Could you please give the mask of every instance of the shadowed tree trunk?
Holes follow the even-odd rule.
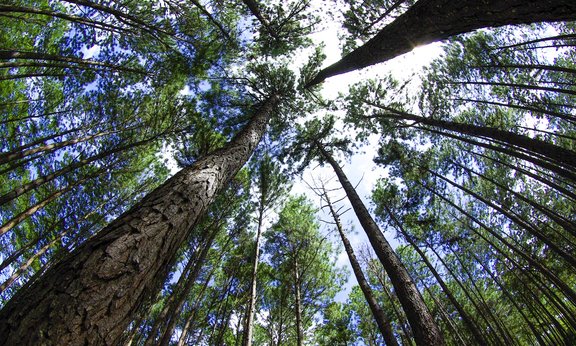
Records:
[[[425,346],[444,345],[444,340],[434,320],[414,282],[406,269],[382,233],[355,190],[337,162],[324,148],[319,142],[314,143],[324,159],[331,165],[344,189],[349,200],[377,256],[388,274],[412,328],[417,345]]]
[[[448,0],[420,0],[407,11],[390,24],[382,29],[376,36],[335,63],[323,69],[306,86],[310,87],[320,83],[330,77],[362,68],[389,60],[395,57],[408,52],[418,46],[446,39],[452,36],[482,28],[516,24],[539,22],[550,22],[576,19],[576,2],[572,0],[465,0],[458,1]]]
[[[196,224],[225,184],[233,177],[251,155],[263,135],[272,109],[279,102],[279,95],[275,94],[266,100],[243,130],[223,148],[179,172],[77,249],[46,271],[43,276],[17,293],[0,312],[0,345],[58,345],[113,344],[118,342],[127,326],[142,303],[157,292],[175,258],[175,254],[186,237],[188,231]]]

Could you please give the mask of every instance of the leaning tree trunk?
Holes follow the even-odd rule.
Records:
[[[341,168],[332,156],[323,147],[320,143],[315,143],[323,158],[331,165],[344,189],[351,204],[376,254],[390,278],[399,299],[405,312],[414,334],[417,345],[426,346],[443,345],[444,341],[439,329],[434,320],[414,282],[406,269],[382,233],[360,198]]]
[[[335,63],[320,71],[313,80],[308,83],[307,87],[318,84],[330,77],[355,70],[386,61],[410,51],[415,47],[442,40],[458,34],[469,32],[481,28],[515,24],[572,20],[576,19],[576,1],[571,0],[420,0],[407,11],[390,24],[385,27],[374,37]]]
[[[186,238],[188,232],[199,220],[222,187],[233,177],[251,155],[264,133],[272,108],[279,102],[279,95],[272,95],[262,106],[242,131],[226,146],[178,173],[163,184],[85,243],[48,270],[43,276],[17,293],[0,312],[0,345],[55,345],[116,344],[139,307],[149,297],[155,294],[174,260],[176,252]]]
[[[391,108],[370,103],[368,103],[391,113],[374,116],[377,118],[385,118],[414,121],[417,123],[427,125],[470,136],[488,139],[514,147],[523,149],[527,152],[539,155],[556,164],[572,169],[576,169],[576,152],[572,150],[535,138],[492,127],[441,120],[428,117],[419,116]]]
[[[354,251],[348,239],[345,234],[338,215],[326,193],[324,193],[324,198],[333,218],[348,257],[355,276],[366,300],[374,318],[387,346],[398,346],[398,343],[394,335],[390,321],[381,307],[375,298],[371,287],[366,278],[354,253]]]

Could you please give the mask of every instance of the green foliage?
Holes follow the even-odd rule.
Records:
[[[294,344],[296,339],[296,291],[299,291],[305,342],[322,345],[383,344],[360,288],[354,287],[346,302],[333,301],[345,279],[341,270],[335,267],[336,248],[321,230],[314,205],[303,196],[286,198],[292,178],[315,162],[326,163],[319,149],[351,156],[375,134],[381,137],[374,161],[390,174],[378,180],[372,195],[375,216],[386,231],[396,232],[398,251],[450,345],[468,344],[474,338],[461,313],[472,315],[472,323],[491,344],[548,345],[574,344],[576,336],[576,202],[575,181],[576,126],[574,23],[539,24],[486,30],[451,38],[442,55],[426,68],[418,83],[386,77],[358,82],[336,100],[324,100],[321,86],[304,87],[319,71],[327,58],[322,45],[313,46],[312,33],[324,27],[325,13],[342,22],[341,45],[345,54],[368,40],[416,2],[411,0],[339,0],[319,5],[306,0],[272,1],[74,1],[8,0],[0,4],[0,250],[1,304],[36,276],[73,251],[168,178],[172,167],[186,168],[232,140],[271,94],[280,97],[263,138],[267,148],[257,148],[248,167],[240,171],[193,229],[171,268],[156,300],[142,304],[126,337],[139,345],[163,331],[152,329],[175,299],[183,303],[173,317],[177,334],[186,331],[183,341],[190,344],[238,344],[243,336],[254,251],[254,219],[260,216],[267,229],[257,279],[258,295],[254,344]],[[379,303],[392,318],[394,333],[406,344],[411,344],[409,327],[387,278],[375,261],[363,263]],[[189,291],[182,292],[178,283],[189,260],[196,273]],[[194,263],[204,248],[208,250],[205,261]],[[565,158],[554,156],[554,149],[567,154]],[[547,154],[541,150],[545,145],[553,145]]]

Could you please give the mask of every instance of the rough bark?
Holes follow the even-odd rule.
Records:
[[[393,22],[381,30],[376,36],[335,63],[320,71],[314,79],[307,84],[308,87],[318,84],[330,77],[362,68],[389,60],[395,57],[408,52],[418,46],[446,39],[452,36],[482,28],[525,23],[562,21],[576,19],[576,3],[572,0],[464,0],[460,1],[446,0],[420,0],[407,11]]]
[[[264,133],[272,109],[279,100],[279,95],[272,95],[262,106],[245,128],[226,146],[176,174],[96,235],[52,267],[40,278],[17,293],[0,312],[0,345],[85,345],[116,344],[141,304],[158,290],[188,232],[199,220],[222,187],[233,177],[251,155]]]
[[[382,233],[360,198],[352,185],[338,164],[330,154],[324,149],[320,143],[316,143],[317,147],[324,158],[333,168],[348,197],[353,208],[376,254],[390,278],[393,286],[405,312],[414,334],[417,345],[426,346],[443,345],[444,341],[439,329],[434,320],[414,282],[406,269]]]
[[[348,239],[345,234],[338,215],[334,209],[327,194],[324,194],[324,198],[329,208],[331,214],[334,220],[341,239],[353,270],[355,276],[366,300],[368,304],[372,314],[387,346],[397,346],[399,345],[394,335],[390,321],[375,298],[371,287],[364,275],[353,249]]]

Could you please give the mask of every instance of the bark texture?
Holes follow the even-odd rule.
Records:
[[[356,214],[361,225],[366,233],[371,244],[376,254],[390,278],[400,302],[405,312],[413,332],[416,344],[420,346],[430,346],[443,345],[444,341],[439,329],[408,272],[382,233],[352,185],[334,158],[323,147],[319,142],[315,144],[323,157],[333,168]]]
[[[335,63],[320,71],[316,77],[308,83],[307,87],[318,84],[330,77],[386,61],[410,51],[415,47],[442,40],[452,36],[482,28],[525,23],[563,21],[576,19],[576,1],[572,0],[463,0],[459,1],[449,0],[420,0],[401,16],[380,31],[376,36]]]
[[[175,254],[186,237],[189,230],[197,223],[217,194],[245,163],[259,142],[265,130],[270,113],[279,100],[279,95],[272,95],[262,106],[242,131],[224,148],[200,160],[190,167],[179,172],[96,235],[52,267],[41,277],[19,291],[0,312],[0,345],[116,345],[141,304],[158,290],[174,260]]]

